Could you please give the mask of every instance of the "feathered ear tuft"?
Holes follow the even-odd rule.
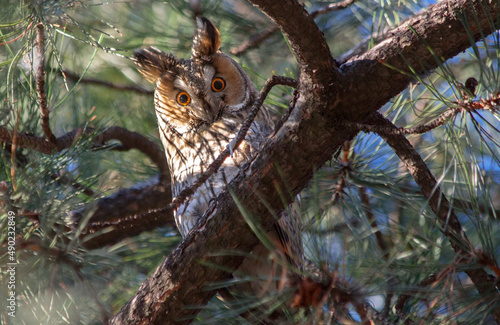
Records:
[[[139,70],[146,79],[151,82],[156,82],[160,76],[174,69],[174,67],[178,65],[178,63],[174,56],[170,54],[168,54],[153,47],[141,49],[135,51],[134,56],[134,61],[140,68]]]
[[[194,38],[192,49],[192,59],[200,59],[206,61],[210,61],[212,56],[219,50],[221,44],[221,40],[220,33],[210,20],[206,18],[202,17],[197,17],[197,26]]]

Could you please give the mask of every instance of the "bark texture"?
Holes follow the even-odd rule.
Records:
[[[234,271],[242,261],[242,257],[212,256],[212,253],[222,250],[250,251],[258,241],[241,216],[233,198],[234,196],[258,222],[269,228],[273,222],[273,213],[283,209],[282,192],[289,193],[288,202],[292,201],[294,195],[305,187],[316,169],[322,166],[347,141],[358,133],[342,121],[361,122],[400,92],[413,80],[409,65],[419,74],[437,67],[439,61],[450,58],[471,46],[471,37],[475,41],[498,28],[500,9],[497,1],[448,0],[429,7],[426,12],[415,16],[390,33],[388,38],[363,55],[351,59],[338,68],[330,53],[322,34],[300,4],[291,0],[253,0],[252,2],[277,24],[288,39],[292,50],[300,66],[299,96],[287,120],[269,140],[256,158],[242,169],[239,175],[230,184],[230,190],[222,193],[207,212],[205,221],[184,240],[143,284],[137,293],[109,323],[114,324],[186,324],[199,311],[191,306],[203,306],[216,292],[203,289],[205,283],[227,279],[231,274],[206,266],[204,260]],[[276,191],[277,187],[288,191]]]

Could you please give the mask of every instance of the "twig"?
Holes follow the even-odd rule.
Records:
[[[72,179],[68,176],[63,174],[58,174],[54,173],[50,175],[50,178],[57,182],[59,184],[69,184],[75,189],[90,197],[94,195],[95,194],[93,190],[79,183]]]
[[[158,166],[161,176],[161,181],[169,180],[170,176],[166,159],[163,151],[158,145],[142,135],[120,127],[114,126],[105,130],[94,139],[94,143],[99,146],[110,140],[119,140],[122,144],[122,149],[137,149],[149,156],[154,163]],[[0,127],[0,142],[9,143],[13,143],[14,137],[17,136],[17,146],[23,148],[32,149],[45,154],[54,154],[70,147],[76,140],[82,136],[87,136],[97,132],[92,128],[80,128],[72,131],[56,139],[57,147],[54,143],[46,141],[43,137],[21,133],[17,134],[1,126]]]
[[[49,110],[47,104],[47,100],[45,90],[45,60],[44,27],[42,23],[38,23],[36,27],[37,33],[37,46],[39,54],[39,60],[36,73],[36,85],[39,103],[40,107],[41,121],[41,125],[44,133],[48,141],[56,146],[58,145],[57,140],[50,128],[49,115]],[[33,60],[35,57],[33,54]]]
[[[396,312],[401,318],[405,316],[403,310],[405,304],[409,298],[411,298],[412,294],[419,292],[417,290],[413,290],[408,293],[403,295],[399,296],[396,304],[395,307]],[[427,287],[428,286],[439,281],[443,278],[446,273],[441,271],[438,275],[434,274],[432,274],[427,277],[421,281],[418,285],[419,288]]]
[[[310,15],[313,19],[320,15],[322,15],[330,12],[344,9],[350,6],[358,0],[345,0],[337,3],[333,3],[326,6],[311,13]]]
[[[495,110],[500,104],[500,94],[494,94],[488,99],[483,99],[459,103],[460,102],[455,102],[456,106],[452,107],[430,123],[413,127],[407,128],[402,127],[398,128],[394,128],[386,126],[347,122],[347,124],[356,128],[364,132],[372,132],[380,134],[391,135],[423,134],[447,123],[452,118],[461,112],[473,112],[477,110]]]
[[[461,111],[461,107],[454,107],[439,116],[438,118],[427,124],[408,128],[401,127],[399,128],[394,128],[378,125],[368,125],[360,123],[352,123],[348,122],[348,124],[364,132],[371,132],[379,134],[392,135],[422,134],[430,131],[434,129],[447,123],[450,118],[455,116]]]
[[[152,95],[154,92],[153,90],[149,90],[139,87],[132,85],[128,85],[116,84],[106,81],[95,78],[87,77],[83,77],[75,73],[68,70],[62,70],[60,74],[67,77],[67,78],[76,82],[91,84],[100,85],[114,89],[121,90],[129,91],[133,91],[142,94]]]
[[[245,41],[238,46],[231,49],[230,53],[234,55],[239,56],[246,52],[247,51],[254,48],[258,46],[265,40],[271,36],[279,30],[277,26],[275,25],[274,25],[269,28],[251,37],[250,40]]]
[[[377,244],[382,252],[384,260],[388,260],[388,249],[386,244],[383,238],[373,213],[365,187],[364,186],[359,188],[359,192],[363,208],[372,228],[376,232],[374,232]]]
[[[245,41],[238,46],[231,49],[230,53],[234,55],[239,56],[249,50],[254,48],[258,46],[267,39],[279,30],[279,29],[275,24],[267,29],[251,37],[250,40]],[[358,0],[345,0],[338,3],[330,4],[322,8],[312,12],[310,15],[313,19],[320,15],[322,15],[334,11],[344,9],[351,5]]]
[[[269,92],[274,86],[279,84],[297,88],[298,82],[294,79],[281,76],[273,76],[267,80],[263,88],[254,103],[245,121],[238,132],[235,137],[228,146],[210,165],[205,172],[204,171],[192,185],[182,190],[177,197],[172,200],[172,205],[177,208],[203,184],[211,176],[217,171],[225,160],[241,143],[245,139],[246,134]]]

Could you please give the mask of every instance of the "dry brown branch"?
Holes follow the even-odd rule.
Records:
[[[486,99],[464,102],[455,102],[455,106],[451,107],[445,112],[430,123],[413,127],[406,128],[402,127],[398,128],[384,127],[380,125],[368,125],[360,123],[356,123],[346,122],[350,125],[364,132],[372,132],[380,134],[393,135],[423,134],[443,125],[456,116],[459,112],[474,112],[478,110],[490,110],[495,111],[500,104],[500,94],[495,94]]]
[[[267,29],[257,34],[250,37],[250,40],[245,41],[238,46],[231,49],[230,53],[234,55],[239,56],[243,54],[247,51],[254,48],[259,46],[263,42],[279,30],[279,29],[275,24]],[[344,9],[348,7],[358,0],[345,0],[338,3],[329,4],[323,8],[313,11],[310,15],[313,19],[320,15],[339,10]]]
[[[99,85],[118,90],[132,91],[141,94],[151,95],[155,92],[153,90],[149,90],[133,85],[128,85],[116,84],[106,81],[95,78],[87,77],[83,77],[75,73],[68,70],[61,71],[61,75],[65,76],[66,78],[75,82],[79,82],[81,83]]]
[[[78,129],[56,138],[57,146],[53,142],[48,142],[45,138],[38,136],[21,133],[17,134],[17,146],[23,148],[31,149],[46,154],[53,154],[68,148],[82,136],[89,136],[95,133],[94,144],[98,147],[102,147],[103,144],[111,140],[118,140],[122,144],[121,149],[126,150],[133,149],[137,149],[147,155],[159,168],[162,181],[170,179],[168,168],[165,156],[163,151],[158,145],[139,133],[133,132],[123,128],[114,126],[107,129],[99,134],[92,128]],[[0,127],[0,142],[9,143],[13,143],[15,133],[1,126]]]
[[[39,54],[39,61],[37,66],[36,77],[36,86],[38,97],[40,109],[41,123],[42,129],[48,141],[52,144],[57,147],[58,143],[56,138],[50,129],[49,112],[45,90],[45,44],[44,27],[42,23],[38,23],[36,27],[37,35],[37,46]],[[37,58],[33,54],[33,59]]]

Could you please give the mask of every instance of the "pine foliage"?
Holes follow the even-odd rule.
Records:
[[[223,51],[231,53],[253,79],[259,89],[271,74],[299,78],[299,72],[285,35],[279,32],[264,14],[245,1],[110,1],[60,0],[0,1],[0,28],[0,257],[2,289],[10,282],[9,263],[15,262],[16,318],[9,316],[9,302],[1,291],[0,316],[1,324],[105,324],[133,297],[146,277],[152,274],[180,240],[168,211],[159,209],[169,204],[167,175],[158,135],[151,86],[143,81],[130,58],[135,48],[151,45],[184,58],[190,55],[194,17],[201,14],[211,19],[221,32]],[[481,268],[496,282],[500,276],[498,264],[500,196],[500,33],[485,36],[460,55],[446,61],[434,53],[438,68],[423,74],[411,73],[411,85],[378,110],[399,129],[365,124],[348,125],[362,131],[316,173],[301,194],[301,232],[307,259],[313,267],[301,275],[314,280],[318,271],[331,280],[328,285],[304,282],[274,297],[243,300],[230,306],[215,296],[193,320],[201,324],[247,324],[256,306],[283,308],[287,301],[300,299],[299,307],[288,309],[291,324],[498,324],[500,312],[498,288],[490,288],[483,295],[467,273]],[[343,61],[354,53],[362,53],[384,39],[388,31],[430,5],[424,1],[402,1],[398,2],[354,0],[333,4],[317,1],[302,2],[325,36],[333,57]],[[436,207],[425,191],[388,143],[387,135],[404,135],[437,181],[430,192],[442,194]],[[275,87],[266,99],[266,106],[285,116],[294,93],[286,87]],[[455,217],[465,235],[451,238],[445,228]],[[208,288],[231,288],[233,282],[207,283]],[[112,227],[123,224],[123,232],[116,238]],[[436,209],[446,208],[444,220],[439,218]],[[498,26],[499,17],[491,17],[491,26]],[[11,225],[15,230],[15,245],[12,240]],[[231,251],[213,254],[243,254]],[[136,230],[126,230],[129,222]]]

